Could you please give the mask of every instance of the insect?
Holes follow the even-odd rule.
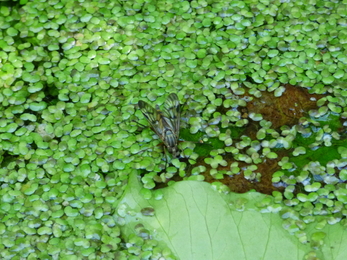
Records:
[[[159,137],[161,139],[171,155],[175,158],[179,156],[178,141],[179,137],[180,123],[180,104],[177,96],[174,92],[168,96],[166,101],[165,101],[163,109],[161,111],[158,105],[154,108],[146,102],[139,100],[138,104],[141,111],[148,121],[154,131]]]

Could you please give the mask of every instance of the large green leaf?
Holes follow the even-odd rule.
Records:
[[[126,223],[123,229],[126,236],[134,232],[134,226],[141,222],[147,229],[151,230],[155,238],[168,246],[177,257],[182,260],[207,259],[229,260],[234,259],[301,259],[311,250],[309,245],[305,245],[299,242],[295,236],[289,234],[282,226],[283,221],[277,213],[263,213],[254,205],[263,200],[267,196],[254,192],[243,194],[237,194],[231,193],[226,195],[213,190],[211,184],[193,181],[186,181],[177,183],[163,190],[163,198],[159,200],[152,199],[146,200],[140,193],[141,186],[135,175],[130,178],[130,185],[121,203],[122,207],[126,205],[127,211],[131,213],[126,216]],[[154,216],[145,216],[140,213],[142,208],[153,207],[154,211]]]

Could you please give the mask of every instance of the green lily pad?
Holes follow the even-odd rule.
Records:
[[[309,243],[301,243],[297,236],[304,233],[304,240],[309,241],[311,233],[315,240],[322,244],[323,251],[329,248],[323,243],[328,243],[322,236],[318,236],[313,226],[295,236],[289,233],[282,227],[283,221],[277,212],[285,205],[271,203],[271,198],[266,205],[261,202],[270,197],[256,192],[249,192],[245,194],[222,194],[214,190],[210,184],[193,181],[187,181],[176,183],[162,190],[163,199],[157,200],[152,198],[147,200],[140,195],[141,186],[136,176],[132,175],[126,192],[120,204],[126,211],[132,213],[123,215],[125,221],[122,228],[125,235],[133,234],[136,225],[140,222],[149,230],[154,233],[153,238],[158,240],[163,247],[168,246],[176,257],[181,260],[208,259],[228,260],[233,259],[303,259],[312,249]],[[335,248],[336,252],[327,252],[331,255],[342,255],[347,253],[345,248]],[[149,207],[153,209],[154,214],[150,216],[141,214],[141,209]],[[334,228],[334,231],[346,237],[347,232]],[[326,231],[319,230],[328,236],[330,227],[328,226]],[[258,204],[264,207],[260,210],[257,206]],[[335,259],[344,259],[342,256]],[[321,255],[320,250],[316,254]]]

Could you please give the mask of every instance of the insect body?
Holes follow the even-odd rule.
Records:
[[[141,111],[144,115],[150,124],[152,128],[159,137],[164,143],[168,150],[175,158],[179,155],[179,151],[177,146],[179,137],[180,123],[180,104],[178,98],[176,94],[172,93],[168,97],[164,104],[164,108],[161,111],[158,104],[155,109],[147,103],[143,101],[139,101],[138,105]]]

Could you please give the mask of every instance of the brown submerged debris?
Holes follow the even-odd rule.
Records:
[[[287,84],[283,85],[286,89],[280,97],[275,97],[273,92],[262,92],[262,96],[259,98],[253,97],[253,100],[248,102],[246,107],[248,114],[252,112],[257,114],[261,114],[265,120],[272,122],[272,128],[276,129],[284,125],[292,126],[298,123],[301,117],[307,116],[309,110],[313,109],[317,109],[316,101],[325,96],[326,95],[314,94],[310,94],[307,89],[300,87]],[[246,96],[251,96],[247,95],[243,95]]]

